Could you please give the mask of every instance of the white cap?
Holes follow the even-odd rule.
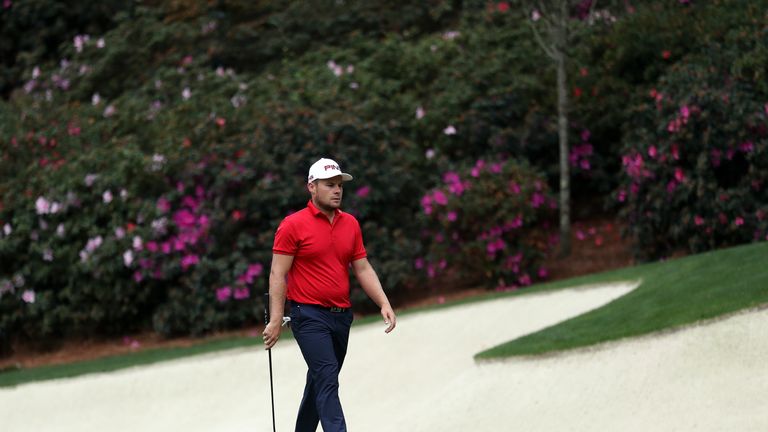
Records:
[[[344,181],[349,181],[354,178],[350,174],[342,172],[340,166],[333,160],[325,158],[321,158],[310,167],[308,175],[308,183],[312,182],[319,179],[326,179],[341,176]]]

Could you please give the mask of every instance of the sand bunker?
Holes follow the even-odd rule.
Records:
[[[385,336],[383,324],[353,327],[347,361],[341,374],[342,400],[350,430],[359,432],[530,431],[724,431],[768,431],[768,336],[768,314],[754,311],[671,333],[613,343],[595,348],[538,359],[519,359],[477,364],[473,359],[474,353],[596,308],[632,290],[635,284],[617,284],[506,298],[402,316],[394,333]],[[267,353],[258,347],[200,356],[106,374],[30,384],[0,391],[0,423],[4,432],[162,431],[175,432],[271,431],[271,421]],[[278,431],[291,431],[307,371],[294,340],[282,339],[273,350]]]

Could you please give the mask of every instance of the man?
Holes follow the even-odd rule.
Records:
[[[347,430],[338,392],[338,377],[346,354],[349,332],[352,321],[349,281],[350,265],[364,291],[380,308],[388,334],[396,327],[396,317],[376,273],[368,261],[358,221],[351,215],[340,210],[344,182],[352,180],[352,176],[343,172],[334,160],[323,158],[314,163],[309,170],[307,186],[311,196],[306,208],[285,218],[276,231],[269,284],[270,298],[270,320],[263,333],[265,348],[270,349],[279,340],[286,297],[290,304],[291,328],[308,367],[305,389],[297,417],[295,432],[315,432],[319,421],[324,432],[341,432]]]

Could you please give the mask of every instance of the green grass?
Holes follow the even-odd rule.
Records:
[[[587,346],[603,342],[665,330],[768,303],[768,243],[763,242],[699,255],[533,286],[513,293],[492,293],[455,302],[403,311],[399,315],[407,315],[503,297],[516,296],[577,286],[610,282],[643,280],[642,285],[630,293],[598,309],[478,354],[477,359],[485,359],[525,355],[535,355]],[[231,349],[249,347],[259,347],[263,344],[259,337],[239,337],[205,341],[190,347],[178,348],[161,348],[67,364],[24,369],[12,369],[0,370],[0,387],[11,387],[30,382],[75,377],[86,374],[111,372],[127,368]],[[381,323],[381,317],[374,315],[355,321],[355,326]],[[283,332],[283,338],[291,338],[291,332]]]
[[[637,289],[597,309],[477,354],[476,359],[487,359],[540,354],[588,346],[600,343],[672,329],[768,303],[768,243],[764,242],[649,264],[543,285],[539,289],[553,289],[565,286],[622,281],[643,281]]]
[[[87,374],[111,372],[132,367],[152,364],[192,356],[232,349],[256,346],[262,346],[262,340],[258,337],[235,337],[229,338],[205,341],[189,347],[163,348],[150,349],[129,354],[111,356],[97,359],[64,364],[31,368],[13,368],[0,371],[0,387],[11,387],[30,382],[76,377]],[[283,337],[291,337],[289,332],[284,332]]]

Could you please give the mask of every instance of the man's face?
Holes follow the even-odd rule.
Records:
[[[308,186],[315,206],[324,211],[331,211],[340,208],[343,192],[343,181],[341,176],[337,176],[329,179],[321,179],[311,183]]]

